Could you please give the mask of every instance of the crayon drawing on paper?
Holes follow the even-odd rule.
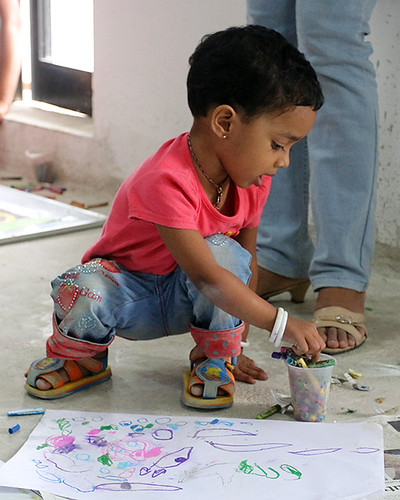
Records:
[[[203,499],[206,494],[230,499],[257,498],[304,498],[321,500],[321,491],[334,491],[338,498],[362,498],[354,495],[384,491],[382,428],[376,424],[314,424],[294,422],[267,421],[209,417],[201,415],[196,417],[115,414],[48,410],[21,450],[0,469],[0,485],[45,491],[75,499],[95,499],[118,498],[162,499]]]

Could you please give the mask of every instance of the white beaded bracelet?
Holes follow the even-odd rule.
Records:
[[[248,347],[250,346],[250,342],[248,341],[241,341],[241,345],[242,349],[244,347]]]
[[[288,314],[283,308],[279,307],[272,331],[268,340],[273,343],[275,347],[279,347],[281,343],[283,337],[287,322]]]

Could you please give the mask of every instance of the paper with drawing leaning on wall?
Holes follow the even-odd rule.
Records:
[[[252,498],[272,498],[321,499],[334,497],[350,499],[363,498],[375,493],[377,499],[384,488],[383,457],[383,435],[381,426],[373,423],[325,424],[219,418],[200,415],[195,417],[174,416],[137,415],[48,410],[21,450],[0,469],[0,485],[46,491],[75,499],[109,499],[111,494],[117,499],[131,499],[133,492],[145,500],[202,499],[206,496],[235,499]]]

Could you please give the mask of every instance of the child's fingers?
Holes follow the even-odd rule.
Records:
[[[304,322],[302,329],[297,331],[294,336],[295,340],[293,348],[297,354],[308,354],[317,357],[322,350],[325,346],[325,343],[319,334],[318,331],[313,323]]]
[[[262,368],[258,367],[252,359],[242,354],[238,358],[238,363],[233,372],[236,380],[252,384],[257,380],[265,380],[268,378],[268,374]]]

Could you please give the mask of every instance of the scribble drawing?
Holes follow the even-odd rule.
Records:
[[[53,453],[68,454],[80,447],[74,443],[75,437],[71,435],[67,435],[65,436],[57,436],[49,437],[46,442],[42,447],[48,446],[53,447]]]
[[[148,458],[153,458],[160,455],[162,448],[156,445],[150,440],[139,435],[133,439],[128,438],[118,439],[117,440],[108,442],[104,448],[101,448],[103,454],[108,454],[109,458],[114,462],[124,462],[128,460],[138,463],[145,462]]]
[[[219,462],[214,462],[214,463],[203,465],[199,464],[189,469],[185,470],[181,477],[179,478],[178,483],[183,483],[197,479],[210,478],[214,476],[219,479],[219,480],[223,486],[231,482],[233,476],[233,472],[229,477],[225,477],[227,465],[229,467],[233,464],[229,463]]]
[[[172,440],[174,435],[172,430],[170,429],[158,429],[151,433],[152,438],[158,440],[165,441]]]
[[[161,474],[164,474],[168,469],[179,466],[186,462],[188,460],[193,449],[193,447],[185,447],[175,451],[167,454],[162,457],[152,465],[149,467],[142,467],[140,470],[140,475],[146,475],[152,472],[152,477],[156,477]]]
[[[247,460],[242,460],[238,467],[237,472],[241,472],[247,475],[251,475],[260,476],[269,479],[277,479],[281,476],[281,472],[279,472],[275,469],[271,467],[267,467],[263,468],[259,464],[255,463],[254,465],[249,464]],[[295,476],[296,480],[301,479],[302,473],[296,468],[290,465],[286,464],[282,464],[279,468],[284,472]]]
[[[205,441],[214,448],[224,451],[234,452],[236,453],[257,452],[281,448],[288,447],[292,446],[292,444],[286,443],[256,443],[234,444],[218,443],[211,441]]]
[[[62,435],[68,435],[72,434],[72,426],[70,421],[64,418],[60,418],[55,421],[57,423]]]
[[[355,453],[362,454],[368,454],[381,452],[379,448],[361,447],[358,447],[355,451]]]
[[[147,491],[151,492],[152,491],[159,492],[166,491],[164,492],[173,491],[179,491],[183,489],[177,486],[163,485],[150,483],[128,482],[124,483],[108,483],[100,484],[95,487],[96,490],[119,491],[129,491],[134,492]]]
[[[45,452],[44,455],[48,462],[54,465],[54,467],[60,471],[70,473],[82,473],[86,472],[90,470],[91,466],[86,462],[81,461],[77,462],[73,459],[65,455],[55,454],[51,452]]]
[[[99,447],[104,447],[108,445],[108,443],[104,437],[105,436],[93,435],[88,435],[86,439],[89,444],[92,445]]]
[[[231,427],[234,425],[233,422],[224,420],[214,419],[210,422],[208,423],[211,425],[223,425]]]
[[[197,431],[193,436],[195,438],[202,438],[200,439],[226,437],[225,438],[243,436],[241,437],[250,436],[257,436],[257,433],[251,433],[251,432],[238,429],[214,428],[205,428]]]
[[[297,480],[301,478],[302,474],[298,469],[288,464],[283,464],[279,467],[285,472],[287,472],[295,476],[296,481]]]
[[[19,466],[19,471],[24,470],[33,478],[32,485],[62,496],[83,500],[116,497],[123,499],[140,498],[191,498],[207,484],[206,494],[227,498],[237,498],[245,488],[251,498],[264,498],[266,491],[271,492],[271,498],[290,498],[296,495],[297,484],[307,490],[316,463],[342,471],[348,460],[376,466],[381,450],[378,437],[370,440],[367,436],[343,432],[338,438],[333,434],[326,437],[317,432],[317,438],[300,435],[291,428],[268,422],[248,422],[235,419],[176,417],[106,414],[101,417],[94,413],[49,411]],[[361,473],[354,465],[354,474],[361,478]]]
[[[107,452],[106,454],[102,455],[97,458],[97,461],[104,465],[109,466],[110,466],[114,463],[113,462],[110,458]]]
[[[298,451],[290,451],[288,452],[295,455],[308,456],[321,455],[326,454],[335,453],[343,449],[341,448],[316,448],[314,449],[306,449]]]
[[[57,484],[63,484],[77,491],[82,493],[86,493],[93,492],[95,488],[94,487],[93,483],[85,478],[84,473],[80,472],[79,474],[73,473],[69,473],[66,475],[62,475],[55,468],[47,467],[47,469],[41,469],[36,471],[39,477],[40,477],[46,482]]]

